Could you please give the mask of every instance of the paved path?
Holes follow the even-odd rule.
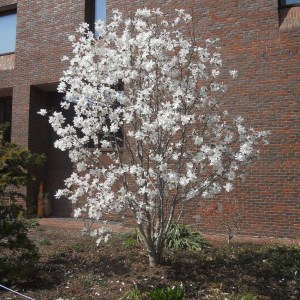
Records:
[[[84,228],[85,224],[83,220],[79,218],[60,218],[51,217],[47,218],[42,218],[38,219],[38,223],[43,226],[49,227],[60,228],[73,229],[80,230]],[[127,226],[124,226],[123,224],[115,222],[108,222],[104,224],[103,222],[94,222],[94,226],[92,227],[96,228],[96,225],[100,225],[97,227],[102,227],[109,228],[114,232],[125,232],[131,229]]]
[[[83,220],[79,218],[62,218],[50,217],[48,218],[42,218],[38,219],[39,224],[43,226],[57,228],[62,228],[79,230],[84,229],[85,225]],[[271,238],[269,237],[261,237],[245,236],[239,235],[232,239],[232,243],[243,243],[247,242],[259,244],[295,244],[300,245],[300,239]],[[113,232],[128,232],[132,227],[126,226],[120,223],[111,221],[105,224],[102,222],[95,222],[94,227],[96,229],[96,225],[100,225],[97,227],[102,227],[109,228]],[[215,235],[209,234],[203,234],[204,237],[211,241],[222,242],[222,243],[226,242],[226,236]]]

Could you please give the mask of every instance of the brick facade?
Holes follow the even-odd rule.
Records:
[[[262,149],[261,159],[252,166],[244,183],[240,184],[230,196],[241,203],[241,213],[243,217],[243,234],[296,238],[300,237],[300,110],[300,70],[299,66],[300,22],[300,6],[278,9],[278,0],[247,1],[243,0],[224,1],[192,0],[183,2],[178,0],[158,0],[154,1],[130,0],[107,0],[107,11],[108,19],[113,9],[118,9],[127,14],[139,7],[159,7],[164,11],[172,14],[175,8],[184,8],[193,13],[197,35],[204,37],[220,37],[224,65],[239,71],[239,79],[231,83],[228,98],[228,107],[234,114],[245,116],[246,124],[258,129],[271,130],[270,144]],[[38,109],[55,102],[53,92],[62,72],[61,57],[71,51],[67,37],[85,17],[85,1],[77,0],[36,0],[24,1],[0,0],[0,9],[17,4],[17,41],[15,54],[8,57],[0,56],[0,97],[12,96],[12,141],[37,152],[45,152],[53,161],[37,171],[40,180],[45,180],[47,192],[51,193],[62,183],[62,179],[70,170],[70,166],[58,163],[65,160],[58,153],[54,155],[49,144],[49,129],[47,123],[35,114]],[[190,222],[200,222],[201,228],[210,231],[210,227],[201,215],[201,208],[194,202],[191,214],[186,214],[185,219]],[[29,204],[35,205],[38,183],[28,189]],[[66,201],[61,209],[56,203],[55,214],[64,216],[70,213]],[[201,203],[204,207],[206,202]]]

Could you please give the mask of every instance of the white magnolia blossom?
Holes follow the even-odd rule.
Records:
[[[238,71],[236,70],[229,70],[229,73],[234,79],[237,78]]]
[[[115,11],[111,22],[105,25],[101,20],[96,23],[96,36],[88,30],[88,24],[81,24],[76,35],[68,37],[73,46],[73,56],[62,58],[70,64],[60,81],[58,90],[66,95],[61,105],[62,111],[73,108],[75,117],[69,123],[62,112],[54,112],[49,120],[59,137],[54,146],[68,153],[76,171],[65,181],[66,189],[58,192],[57,196],[67,196],[73,203],[85,197],[86,201],[85,207],[76,209],[76,217],[85,214],[94,219],[103,219],[107,213],[119,213],[125,210],[132,211],[153,263],[161,252],[165,235],[175,215],[179,218],[186,203],[198,197],[212,197],[224,191],[231,192],[234,180],[240,176],[244,165],[249,163],[257,154],[258,145],[265,139],[266,132],[247,129],[241,117],[230,119],[229,113],[220,105],[227,87],[221,80],[222,61],[216,39],[207,39],[204,43],[186,32],[192,32],[191,16],[179,9],[173,21],[165,21],[160,10],[140,9],[132,19],[123,20],[121,12]],[[228,71],[232,77],[236,77],[238,71]],[[105,232],[104,241],[109,236]],[[178,31],[184,26],[186,30]]]
[[[41,115],[41,116],[45,116],[47,114],[47,110],[45,109],[40,109],[37,113]]]

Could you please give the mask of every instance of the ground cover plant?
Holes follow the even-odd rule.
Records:
[[[192,232],[191,229],[183,224],[171,224],[170,229],[167,234],[165,240],[165,248],[170,249],[177,249],[175,250],[182,249],[197,250],[201,250],[204,248],[209,246],[209,244],[206,239],[203,238],[200,233],[196,232]]]
[[[78,229],[46,227],[39,226],[30,230],[30,238],[38,245],[41,258],[36,271],[27,280],[11,282],[8,286],[35,299],[91,300],[98,299],[104,300],[121,299],[129,295],[137,297],[132,299],[146,299],[147,295],[155,290],[159,292],[163,289],[180,289],[184,291],[184,299],[227,299],[231,300],[264,299],[299,299],[300,295],[300,249],[299,245],[238,244],[233,240],[232,244],[210,241],[211,247],[196,251],[182,249],[166,251],[161,265],[156,268],[147,268],[147,259],[144,254],[143,243],[138,243],[132,247],[127,247],[125,242],[129,235],[119,234],[113,234],[109,242],[97,247],[91,237],[80,235]],[[0,290],[0,299],[17,299],[13,295]],[[44,239],[51,241],[51,245],[38,243]]]
[[[230,192],[233,188],[233,182],[241,177],[245,166],[257,156],[259,146],[265,140],[266,132],[245,127],[243,117],[233,116],[223,107],[227,87],[222,80],[228,81],[229,74],[236,78],[237,71],[223,68],[220,50],[216,39],[199,40],[199,36],[194,31],[192,17],[183,10],[178,10],[166,18],[160,9],[150,10],[145,8],[138,11],[126,20],[119,11],[113,12],[112,21],[106,24],[100,20],[95,25],[96,34],[89,31],[88,24],[82,24],[75,35],[69,37],[73,47],[73,56],[63,58],[69,65],[60,81],[58,91],[65,94],[65,100],[61,103],[62,111],[52,113],[49,120],[58,137],[55,147],[68,152],[75,169],[73,174],[65,180],[65,189],[57,192],[57,197],[66,196],[75,203],[86,199],[85,204],[75,210],[75,215],[104,220],[107,214],[129,211],[136,222],[139,233],[146,247],[150,266],[154,267],[160,264],[167,236],[172,224],[179,222],[188,202],[205,197],[213,197],[222,192]],[[98,236],[97,242],[107,241],[109,235],[103,228],[92,233]],[[64,115],[66,109],[74,112],[74,119],[69,124]],[[39,114],[48,114],[43,108]]]

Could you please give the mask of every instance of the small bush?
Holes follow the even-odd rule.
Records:
[[[136,288],[133,289],[128,292],[122,297],[118,300],[143,300],[141,299],[150,300],[180,300],[184,299],[184,292],[181,288],[175,287],[158,287],[148,292],[144,292],[144,293],[140,290]]]
[[[134,229],[134,230],[128,233],[123,234],[121,235],[123,240],[123,242],[126,247],[127,248],[131,249],[135,247],[139,244],[140,244],[142,240],[140,235],[137,229]]]
[[[39,257],[38,250],[34,244],[27,236],[28,229],[27,224],[22,217],[24,211],[22,207],[15,204],[12,204],[8,206],[0,206],[0,277],[2,282],[13,281],[19,279],[23,279],[32,274]]]
[[[236,298],[236,299],[245,300],[256,300],[257,298],[253,293],[249,292],[242,294],[237,297]]]
[[[230,243],[233,238],[242,230],[243,224],[243,218],[241,214],[241,207],[238,201],[234,200],[225,199],[215,203],[211,203],[207,208],[203,209],[202,214],[206,219],[212,227],[218,227],[227,234],[227,242]]]
[[[40,164],[44,162],[44,156],[33,154],[29,151],[15,144],[5,141],[5,133],[10,124],[0,124],[0,277],[2,282],[11,281],[26,277],[32,274],[39,256],[37,247],[29,239],[27,235],[28,229],[37,226],[37,221],[28,221],[23,218],[25,212],[23,208],[14,202],[15,198],[25,198],[24,194],[20,193],[19,188],[27,184],[34,179],[32,175],[29,171],[32,166]]]
[[[137,244],[138,243],[137,240],[129,237],[125,239],[124,242],[125,246],[130,249],[135,247]]]
[[[139,289],[135,288],[136,289],[133,289],[128,292],[122,297],[118,300],[140,300],[144,299],[142,297],[142,293]]]
[[[25,222],[28,229],[36,229],[40,227],[40,225],[37,219],[36,218],[33,218],[29,219],[24,219],[24,223]]]
[[[183,225],[184,224],[178,225],[172,224],[170,229],[166,237],[165,243],[165,247],[168,249],[186,249],[198,251],[209,246],[209,244],[207,240],[201,236],[201,234],[197,232],[192,232],[187,226]]]
[[[184,297],[184,291],[180,288],[176,287],[170,288],[171,287],[167,287],[165,288],[157,288],[149,292],[148,291],[147,298],[149,300],[182,300]]]

